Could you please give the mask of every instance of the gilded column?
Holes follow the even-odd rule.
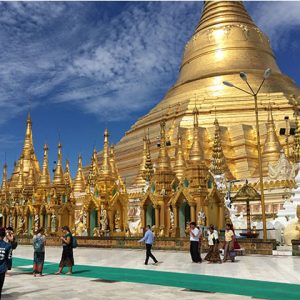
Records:
[[[159,217],[159,206],[155,206],[154,209],[155,207],[155,224],[154,224],[157,230],[158,229],[159,229],[160,224],[159,220],[160,222]]]
[[[141,225],[144,232],[147,224],[146,223],[146,207],[142,206],[141,209]]]
[[[48,215],[47,220],[47,231],[49,232],[51,229],[51,214],[46,214]]]
[[[197,221],[195,219],[195,204],[194,204],[190,206],[190,213],[191,221],[193,222]]]
[[[165,212],[164,205],[160,205],[160,226],[165,226]]]
[[[61,221],[61,214],[58,215],[58,220],[57,229],[61,227],[62,226]]]

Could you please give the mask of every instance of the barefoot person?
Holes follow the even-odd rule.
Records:
[[[219,239],[217,230],[215,230],[214,225],[210,225],[210,227],[207,234],[208,234],[208,240],[209,250],[204,260],[206,260],[210,263],[217,263],[215,262],[221,263],[221,258],[219,252]]]
[[[152,231],[150,225],[147,225],[146,230],[146,232],[143,238],[138,241],[139,242],[145,242],[146,248],[146,254],[145,265],[148,265],[149,257],[151,257],[151,258],[154,262],[156,265],[158,262],[156,258],[155,258],[151,251],[152,246],[154,242],[154,236]]]
[[[3,240],[7,243],[11,245],[11,247],[12,251],[16,249],[18,244],[16,240],[16,239],[13,228],[9,226],[9,227],[6,228],[6,234]],[[7,270],[10,271],[12,267],[12,252],[11,254],[11,258],[8,262]],[[10,276],[8,273],[7,276]]]
[[[5,235],[6,237],[6,232],[4,228],[1,227],[0,230],[0,254],[1,252],[0,259],[0,300],[1,298],[2,290],[5,278],[5,275],[8,269],[8,266],[11,265],[11,256],[12,248],[10,244],[4,241]]]
[[[74,266],[73,247],[73,239],[72,235],[68,226],[62,226],[62,231],[64,235],[61,239],[62,240],[63,250],[58,272],[56,272],[57,275],[61,274],[64,267],[68,267],[68,271],[69,272],[65,273],[69,275],[72,274],[72,267]]]
[[[45,247],[46,239],[44,233],[43,228],[41,228],[36,231],[36,235],[33,238],[34,257],[33,272],[34,277],[38,276],[42,276],[43,267],[45,258]]]
[[[199,229],[196,227],[196,223],[195,222],[191,222],[190,225],[190,252],[192,260],[195,263],[200,263],[201,261],[201,259],[199,251],[199,238],[201,233]]]

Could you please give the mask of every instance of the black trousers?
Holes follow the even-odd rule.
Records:
[[[146,244],[146,255],[145,264],[148,264],[149,258],[150,256],[154,262],[155,262],[156,264],[157,260],[151,252],[152,244]]]
[[[195,263],[201,262],[201,259],[199,249],[199,242],[197,241],[190,241],[190,251],[191,257],[193,262],[197,262]]]
[[[1,300],[2,290],[5,278],[5,271],[4,273],[0,273],[0,298]]]

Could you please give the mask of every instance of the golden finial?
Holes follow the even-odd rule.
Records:
[[[204,157],[203,152],[201,149],[200,144],[199,132],[198,121],[198,113],[199,113],[197,108],[196,105],[193,111],[194,119],[193,137],[193,141],[192,146],[189,153],[189,161],[202,161]]]
[[[62,166],[62,146],[60,142],[59,141],[58,148],[58,155],[57,164],[55,169],[53,183],[56,185],[60,185],[64,184],[64,174]]]
[[[215,125],[215,129],[214,140],[212,150],[212,156],[210,169],[213,174],[216,175],[220,175],[225,173],[226,166],[226,162],[222,147],[220,136],[220,129],[219,124],[217,118],[215,118],[214,125]]]
[[[101,169],[101,174],[107,176],[111,176],[112,174],[112,172],[110,163],[109,158],[110,158],[109,151],[109,142],[108,140],[109,136],[108,129],[106,128],[104,132],[104,140],[103,153],[103,157]]]
[[[268,118],[266,126],[267,126],[267,134],[265,142],[263,147],[262,158],[262,163],[263,175],[266,176],[268,175],[268,166],[269,164],[273,164],[277,162],[280,156],[280,152],[282,149],[275,130],[275,126],[273,118],[272,110],[272,106],[269,102],[268,111]],[[257,167],[255,174],[259,173],[258,172],[258,169]]]
[[[50,184],[50,176],[48,162],[48,147],[46,143],[44,146],[44,156],[43,160],[42,173],[40,179],[39,184],[43,186],[46,186]]]
[[[300,126],[298,118],[298,116],[296,113],[295,118],[295,123],[296,129],[295,127],[294,143],[293,148],[294,158],[294,162],[296,163],[300,163]]]
[[[86,184],[85,183],[85,179],[82,170],[82,157],[83,156],[79,155],[78,160],[78,167],[76,176],[74,182],[74,192],[80,193],[85,191]]]
[[[72,186],[72,180],[70,170],[69,160],[67,158],[66,163],[66,165],[64,175],[65,184],[70,186],[71,188]]]
[[[180,133],[178,133],[177,144],[175,156],[175,160],[174,171],[178,179],[181,180],[183,177],[185,171],[186,165],[186,163],[184,157],[182,146],[182,139]]]
[[[167,152],[166,146],[166,142],[165,127],[166,123],[164,119],[160,122],[160,147],[158,156],[157,171],[167,170],[171,170],[170,159]]]

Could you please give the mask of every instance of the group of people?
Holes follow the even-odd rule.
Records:
[[[207,237],[209,249],[207,254],[204,259],[210,263],[222,263],[220,252],[223,248],[224,254],[223,262],[225,262],[229,259],[233,262],[235,259],[235,249],[240,248],[235,238],[235,234],[231,224],[226,224],[225,237],[223,247],[221,245],[218,232],[212,224],[207,231]],[[12,268],[12,251],[17,248],[17,243],[12,227],[5,228],[0,228],[0,298],[6,272]],[[73,249],[77,247],[77,242],[75,236],[74,238],[68,226],[64,226],[62,229],[62,235],[61,240],[63,249],[58,271],[54,274],[61,275],[64,268],[65,267],[69,268],[67,274],[72,274],[72,270],[74,263]],[[43,229],[39,228],[36,232],[33,238],[34,257],[33,262],[33,273],[34,277],[38,277],[42,276],[45,257],[46,238]],[[202,263],[201,252],[202,230],[197,226],[195,222],[190,222],[190,252],[193,263]],[[149,259],[150,257],[154,262],[154,264],[158,264],[158,261],[151,251],[155,238],[150,226],[148,224],[144,237],[137,242],[144,242],[146,247],[146,252],[145,265],[148,265]]]
[[[204,259],[210,263],[222,263],[222,260],[220,254],[224,250],[224,255],[223,262],[230,260],[234,263],[236,254],[235,249],[239,249],[240,247],[235,237],[234,230],[232,224],[226,224],[225,237],[223,245],[221,245],[218,232],[215,228],[214,225],[210,225],[207,234],[207,239],[209,248],[207,254]],[[202,263],[201,250],[202,232],[201,228],[197,227],[195,222],[190,222],[190,252],[193,263]]]
[[[235,237],[234,229],[232,224],[226,224],[225,237],[223,245],[221,245],[218,232],[215,228],[214,225],[210,225],[207,234],[207,239],[209,248],[207,254],[204,259],[210,263],[222,263],[220,252],[224,251],[224,255],[223,262],[230,260],[234,263],[236,254],[235,249],[239,249],[240,247]],[[201,252],[201,248],[202,244],[201,242],[203,238],[201,228],[197,226],[195,222],[190,222],[190,251],[192,262],[197,263],[202,263]],[[149,258],[153,259],[155,266],[158,262],[158,261],[151,251],[152,246],[154,242],[154,235],[151,229],[150,225],[147,224],[145,236],[137,242],[144,242],[146,247],[146,252],[145,265],[148,265]]]
[[[68,272],[65,274],[69,275],[72,274],[72,269],[74,265],[74,261],[73,250],[76,247],[74,241],[75,237],[73,237],[70,230],[68,226],[63,226],[62,229],[63,234],[61,238],[63,249],[58,271],[54,274],[58,275],[62,274],[64,267],[68,267]],[[34,255],[33,270],[33,274],[36,278],[36,276],[42,276],[43,269],[45,257],[45,252],[46,238],[44,232],[42,228],[41,228],[36,231],[36,233],[33,238]]]

